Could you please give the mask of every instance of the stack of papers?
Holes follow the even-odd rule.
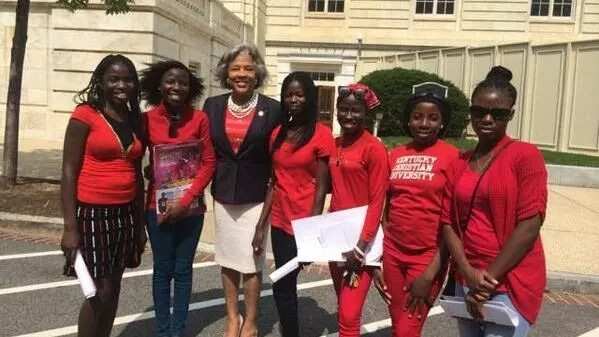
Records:
[[[507,326],[517,326],[519,322],[519,315],[511,308],[502,302],[494,301],[487,301],[483,306],[483,311],[484,321]],[[469,319],[473,319],[467,309],[463,297],[451,297],[445,296],[440,300],[440,304],[444,311],[450,316]]]
[[[275,282],[297,268],[299,263],[322,262],[336,261],[341,262],[345,260],[342,254],[353,249],[359,239],[366,216],[367,206],[354,208],[296,220],[292,221],[298,253],[296,257],[270,275],[271,280]],[[376,237],[366,253],[365,261],[366,265],[376,266],[380,265],[380,258],[382,254],[383,238],[383,231],[380,227]]]

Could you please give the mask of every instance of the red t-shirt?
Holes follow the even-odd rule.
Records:
[[[473,201],[472,198],[475,187],[480,178],[480,174],[473,171],[468,167],[459,179],[455,189],[455,195],[458,209],[464,210],[464,214],[460,214],[462,223],[468,222],[463,237],[463,245],[465,254],[470,263],[474,268],[479,269],[486,270],[491,263],[495,260],[501,249],[492,220],[492,216],[488,200],[489,192],[489,183],[488,178],[485,174],[480,182]],[[501,285],[496,289],[499,291],[505,291],[505,286]],[[468,216],[468,211],[472,203],[472,210],[470,214],[470,219],[466,219]]]
[[[386,246],[410,252],[434,249],[438,246],[443,190],[447,177],[447,170],[449,166],[458,156],[459,152],[455,147],[439,139],[435,144],[424,149],[417,149],[411,144],[403,145],[392,150],[389,155],[389,166],[391,170],[389,178],[389,190],[390,200],[388,221],[385,231]]]
[[[335,211],[361,206],[368,205],[366,217],[362,230],[360,238],[367,242],[373,240],[378,230],[386,193],[389,173],[386,148],[379,140],[365,130],[362,135],[351,145],[343,148],[341,136],[335,140],[335,149],[329,160],[329,168],[331,176],[332,190],[332,196],[330,210]]]
[[[234,153],[237,153],[240,147],[244,140],[250,125],[255,115],[255,109],[250,113],[246,116],[242,118],[237,118],[233,116],[229,109],[226,109],[225,130],[226,135],[230,143],[232,149]]]
[[[116,133],[101,112],[88,105],[78,105],[72,115],[71,118],[83,123],[89,127],[89,132],[86,140],[83,160],[77,183],[77,200],[86,203],[102,205],[111,205],[128,203],[134,200],[137,192],[135,161],[141,158],[143,151],[142,143],[136,136],[128,149],[124,149]]]
[[[180,203],[185,206],[189,205],[195,198],[202,196],[205,188],[211,179],[215,168],[215,156],[209,132],[209,122],[207,117],[203,111],[189,108],[184,112],[181,120],[176,128],[176,132],[169,135],[169,126],[170,124],[165,107],[162,104],[144,113],[150,151],[150,164],[153,165],[153,159],[152,150],[154,145],[161,144],[174,144],[200,140],[202,148],[201,157],[201,162],[194,180],[191,186],[180,200]],[[148,189],[148,196],[146,205],[148,209],[155,209],[155,192],[152,179],[150,179],[150,183]]]
[[[294,144],[284,141],[280,148],[275,151],[272,157],[274,175],[276,180],[271,211],[271,219],[272,227],[280,229],[293,236],[291,220],[311,216],[316,190],[317,159],[328,158],[334,149],[334,140],[330,129],[323,125],[317,124],[313,136],[307,144],[294,151]],[[281,127],[277,127],[272,133],[270,143],[271,147]]]

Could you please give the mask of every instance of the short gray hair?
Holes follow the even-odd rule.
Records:
[[[219,61],[215,71],[215,76],[217,81],[220,82],[221,87],[228,89],[232,89],[231,88],[227,81],[228,77],[228,69],[230,64],[237,56],[243,52],[247,52],[251,56],[256,68],[256,80],[257,78],[256,89],[263,85],[268,75],[267,69],[263,58],[255,46],[247,44],[241,44],[236,46],[224,54]]]

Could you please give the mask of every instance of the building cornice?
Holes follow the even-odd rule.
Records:
[[[267,40],[265,43],[266,47],[278,47],[301,48],[310,48],[321,49],[325,48],[334,49],[357,49],[359,45],[358,43],[344,43],[322,42],[296,41]],[[399,49],[411,50],[415,49],[422,50],[429,49],[448,48],[452,46],[427,46],[417,45],[395,44],[361,44],[359,48],[363,51],[396,51]]]

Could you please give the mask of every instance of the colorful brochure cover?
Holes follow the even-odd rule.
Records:
[[[159,217],[165,214],[168,208],[176,205],[190,187],[197,173],[200,163],[202,146],[200,142],[186,142],[177,144],[162,144],[153,146],[153,169],[155,188],[156,209]],[[191,204],[189,212],[198,211],[201,205],[199,199],[194,199]]]

